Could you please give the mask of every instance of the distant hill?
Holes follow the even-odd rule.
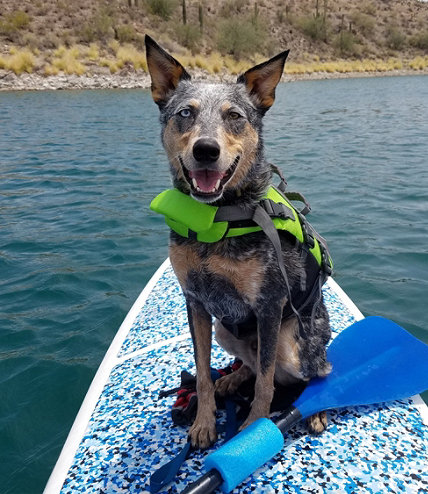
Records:
[[[242,1],[222,0],[215,2],[191,0],[0,0],[0,68],[21,72],[34,70],[48,75],[60,71],[79,73],[103,70],[109,71],[146,69],[143,55],[143,34],[149,33],[169,50],[181,57],[190,57],[191,63],[214,73],[223,70],[238,70],[246,65],[272,55],[285,48],[291,49],[289,62],[312,64],[341,60],[357,62],[361,60],[420,60],[428,66],[428,3],[415,0],[363,0],[358,2],[342,0],[276,0]],[[12,57],[22,56],[26,52],[27,62],[19,60],[14,67]],[[220,57],[228,56],[229,62],[219,61]]]

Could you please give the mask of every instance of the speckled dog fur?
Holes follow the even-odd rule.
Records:
[[[233,393],[242,381],[256,374],[255,396],[250,413],[243,427],[264,416],[268,416],[274,389],[274,378],[283,383],[326,375],[331,371],[327,361],[325,347],[330,337],[329,319],[323,301],[318,304],[311,324],[312,304],[307,305],[301,314],[302,331],[294,317],[282,321],[283,308],[287,303],[287,293],[273,246],[263,232],[225,239],[212,244],[184,238],[171,231],[170,252],[171,262],[187,301],[188,316],[194,347],[197,376],[198,410],[195,421],[189,433],[193,445],[205,448],[216,440],[214,391],[220,394]],[[152,97],[159,107],[163,142],[170,164],[174,187],[202,202],[207,202],[217,206],[235,204],[256,205],[270,185],[271,171],[263,155],[262,118],[274,101],[275,89],[281,77],[288,52],[284,52],[240,76],[236,84],[213,84],[193,82],[183,67],[150,38],[146,37],[147,61],[152,80]],[[210,376],[210,360],[213,316],[218,341],[228,352],[242,359],[244,364],[239,371],[217,381],[215,389]],[[283,258],[291,286],[300,282],[304,267],[294,245],[285,235],[281,235]],[[235,321],[243,320],[253,312],[257,318],[257,333],[238,341],[219,321],[226,316]],[[326,426],[325,414],[319,414],[308,420],[312,432],[322,432]]]

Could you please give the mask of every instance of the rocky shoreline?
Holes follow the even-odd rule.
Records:
[[[83,76],[62,74],[51,76],[45,76],[38,74],[23,74],[18,76],[11,72],[0,70],[0,91],[28,91],[51,90],[92,89],[123,89],[150,88],[150,78],[144,71],[140,71],[114,74],[106,73],[100,73]],[[372,77],[418,75],[428,75],[428,69],[424,70],[397,70],[381,72],[349,72],[345,73],[333,72],[322,72],[290,75],[286,73],[283,78],[283,82],[289,82],[301,80],[312,80],[346,78]],[[198,71],[192,70],[196,80],[203,80],[219,82],[231,82],[236,80],[236,76],[229,74],[212,75],[200,70]]]
[[[43,76],[39,74],[23,74],[18,76],[11,72],[4,74],[0,74],[0,90],[13,91],[19,91],[24,90],[28,91],[51,90],[90,89],[107,89],[122,88],[126,89],[139,88],[146,88],[150,87],[150,80],[148,75],[141,71],[125,75],[107,74],[102,74],[84,75],[80,76],[73,74],[61,74],[50,76]]]

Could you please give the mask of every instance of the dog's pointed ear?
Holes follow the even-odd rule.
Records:
[[[238,77],[237,83],[245,84],[247,91],[251,98],[258,108],[265,112],[272,106],[275,98],[275,89],[280,80],[283,73],[285,62],[289,53],[289,49],[277,55],[269,60],[250,69]]]
[[[178,85],[181,80],[190,80],[191,77],[181,64],[156,43],[150,36],[146,35],[145,40],[147,63],[152,82],[151,86],[152,96],[155,102],[160,106],[166,103],[169,98]]]

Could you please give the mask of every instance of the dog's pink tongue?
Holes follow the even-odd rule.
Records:
[[[195,179],[199,188],[204,192],[211,192],[215,190],[217,182],[224,177],[224,173],[218,171],[205,169],[203,170],[199,170],[189,171],[189,175],[191,179]]]

